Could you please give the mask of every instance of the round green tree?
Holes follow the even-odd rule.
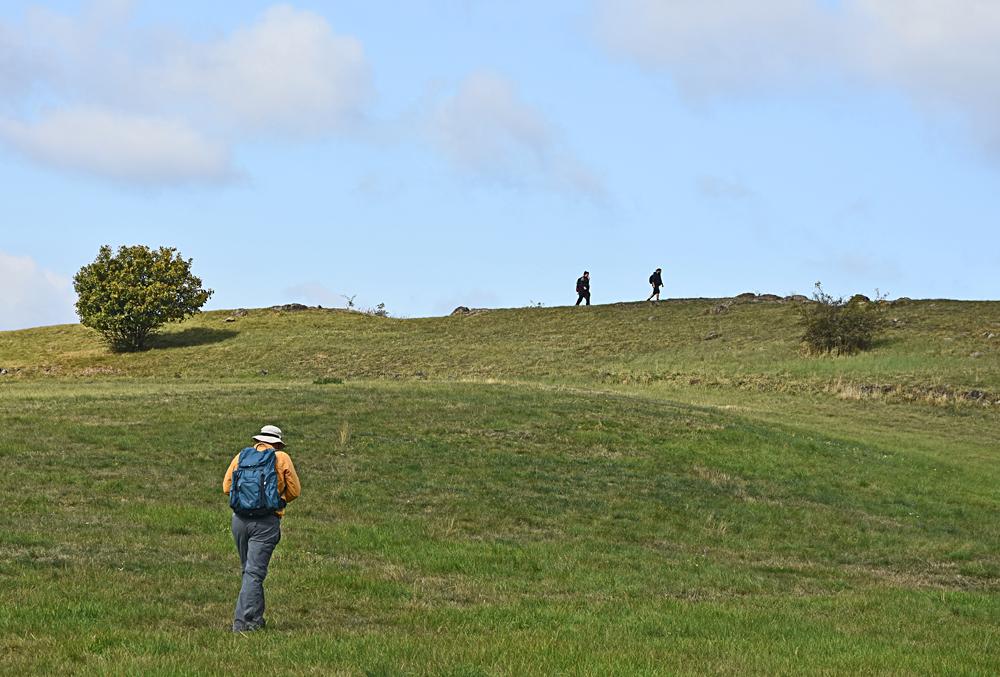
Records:
[[[95,261],[81,268],[74,278],[74,288],[78,295],[76,309],[82,324],[99,331],[114,351],[123,352],[145,350],[150,337],[166,322],[181,320],[198,312],[212,294],[212,290],[201,288],[202,280],[191,273],[191,259],[185,260],[174,248],[160,247],[157,251],[141,245],[120,247],[116,255],[108,245],[102,247]]]

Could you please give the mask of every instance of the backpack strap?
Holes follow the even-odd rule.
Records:
[[[253,451],[253,447],[246,447],[239,452],[237,464],[237,468],[244,467],[244,460],[248,452]]]

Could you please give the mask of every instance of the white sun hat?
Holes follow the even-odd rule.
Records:
[[[264,425],[261,429],[260,433],[252,437],[253,440],[271,444],[283,444],[281,429],[273,425]]]

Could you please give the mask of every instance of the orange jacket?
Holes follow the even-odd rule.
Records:
[[[289,503],[298,497],[301,491],[301,485],[290,456],[285,452],[275,450],[275,466],[278,483],[278,491],[281,498]],[[238,464],[240,454],[236,454],[225,473],[222,487],[225,494],[229,494],[232,483],[232,475]],[[270,444],[258,442],[254,448],[260,451],[274,447]],[[284,515],[284,509],[275,512],[280,518]]]

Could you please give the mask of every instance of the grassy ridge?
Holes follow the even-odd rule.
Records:
[[[228,324],[224,314],[206,314],[173,330],[155,349],[141,355],[109,356],[76,326],[0,334],[0,366],[20,370],[0,379],[1,453],[8,469],[8,527],[0,531],[0,649],[3,671],[26,673],[522,674],[789,673],[851,672],[987,674],[999,671],[1000,541],[997,449],[1000,421],[995,407],[956,399],[945,406],[893,398],[855,399],[829,385],[848,382],[997,389],[997,353],[987,337],[996,304],[917,303],[899,308],[901,328],[862,360],[798,357],[793,313],[783,305],[738,305],[721,317],[706,314],[710,301],[498,312],[465,317],[399,321],[343,313],[255,311]],[[284,426],[304,485],[303,499],[291,505],[268,583],[270,630],[250,640],[225,633],[239,581],[219,482],[237,446],[265,420]],[[347,382],[317,385],[314,378],[335,374]]]
[[[895,322],[875,351],[850,359],[802,359],[795,304],[762,303],[734,305],[724,314],[711,314],[718,301],[707,299],[651,304],[635,303],[575,308],[497,310],[470,316],[403,320],[316,309],[294,312],[258,309],[227,323],[227,311],[209,312],[171,328],[155,342],[157,350],[137,355],[109,355],[93,333],[75,324],[0,334],[0,365],[28,378],[45,375],[208,378],[257,376],[265,369],[271,377],[424,378],[488,378],[617,383],[702,380],[730,385],[743,378],[765,384],[827,385],[835,380],[926,387],[945,386],[962,391],[980,389],[1000,394],[1000,302],[921,301],[887,308],[887,316]]]

